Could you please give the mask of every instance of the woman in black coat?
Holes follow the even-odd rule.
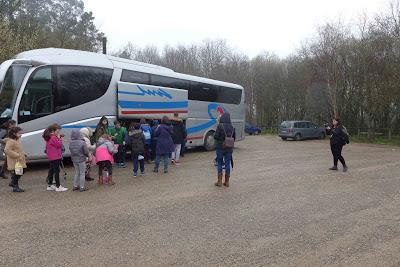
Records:
[[[330,140],[331,151],[333,156],[334,165],[328,170],[338,170],[338,169],[337,165],[339,160],[342,164],[343,166],[343,172],[346,172],[348,169],[345,160],[342,155],[342,149],[345,144],[348,137],[348,135],[347,131],[342,124],[339,118],[334,118],[332,121],[332,127],[328,126],[326,129],[328,135],[331,135]]]

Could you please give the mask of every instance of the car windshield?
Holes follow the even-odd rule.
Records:
[[[11,118],[17,95],[18,95],[18,91],[30,66],[26,65],[11,65],[7,71],[3,82],[0,87],[0,118]]]

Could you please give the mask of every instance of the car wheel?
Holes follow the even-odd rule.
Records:
[[[206,134],[204,142],[204,146],[205,150],[210,151],[215,150],[216,146],[216,145],[214,137],[214,131],[211,131]]]
[[[261,132],[259,129],[256,133],[257,133],[258,136],[259,134],[260,136]]]
[[[295,136],[295,140],[298,141],[302,140],[301,139],[301,134],[297,133]]]
[[[281,137],[282,140],[285,141],[288,139],[285,137]]]
[[[319,137],[320,140],[322,140],[326,138],[326,135],[323,133],[321,133]]]

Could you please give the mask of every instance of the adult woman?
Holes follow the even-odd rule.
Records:
[[[169,120],[167,116],[164,116],[161,121],[161,125],[157,126],[154,135],[157,139],[156,154],[156,158],[155,163],[154,172],[158,172],[159,165],[160,163],[160,159],[163,158],[164,162],[164,173],[168,173],[169,158],[171,153],[176,150],[172,139],[172,126],[169,125]]]
[[[223,163],[225,166],[225,179],[224,186],[229,187],[230,171],[230,166],[232,159],[233,149],[233,145],[228,145],[225,141],[229,138],[235,140],[235,130],[232,125],[229,113],[225,113],[220,118],[218,126],[214,135],[214,139],[216,140],[217,160],[218,168],[217,166],[218,172],[218,177],[217,181],[215,185],[220,187],[222,186],[223,168]]]
[[[348,134],[347,131],[342,124],[339,118],[333,118],[332,123],[332,127],[328,126],[326,129],[328,135],[331,135],[330,142],[331,151],[333,156],[334,165],[328,170],[338,170],[338,169],[337,165],[339,160],[342,164],[343,166],[343,172],[347,172],[348,168],[344,159],[342,155],[341,156],[343,146],[346,144],[346,139]]]

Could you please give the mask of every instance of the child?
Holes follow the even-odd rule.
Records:
[[[97,142],[100,138],[101,137],[105,134],[109,134],[109,125],[107,117],[103,116],[100,120],[97,126],[96,125],[95,136],[95,141]]]
[[[26,155],[23,149],[21,141],[22,129],[18,127],[13,127],[15,128],[10,129],[8,134],[8,138],[6,138],[5,143],[6,143],[4,151],[6,155],[7,159],[8,166],[8,170],[12,172],[12,174],[10,186],[13,187],[13,192],[24,192],[24,190],[19,187],[19,180],[22,175],[17,175],[15,170],[15,166],[18,161],[21,164],[22,168],[26,168]]]
[[[140,124],[136,123],[132,123],[129,130],[128,137],[128,144],[131,148],[131,153],[134,167],[133,174],[134,177],[137,177],[138,167],[138,166],[140,162],[140,167],[141,175],[144,175],[144,159],[143,155],[145,150],[145,137],[142,130],[140,128]]]
[[[47,186],[47,191],[65,192],[69,189],[60,185],[59,172],[60,174],[60,167],[62,156],[62,148],[63,146],[62,141],[63,135],[60,134],[61,128],[58,124],[53,124],[47,128],[44,132],[42,137],[46,142],[46,152],[49,162],[50,160],[50,165],[47,180],[48,185]],[[52,183],[54,177],[56,183],[56,187]]]
[[[84,139],[82,135],[78,129],[73,129],[71,135],[71,139],[69,147],[71,155],[71,159],[73,163],[75,170],[73,190],[74,191],[80,190],[80,192],[86,191],[89,189],[85,187],[85,182],[86,160],[89,155],[89,151]]]
[[[149,162],[151,150],[152,137],[152,133],[150,125],[146,122],[146,119],[142,118],[140,121],[140,129],[142,130],[145,137],[145,149],[144,153],[145,161],[148,162]]]
[[[175,151],[175,147],[171,136],[173,131],[171,125],[170,127],[168,117],[164,116],[162,119],[161,124],[157,128],[154,134],[155,137],[157,138],[156,157],[154,172],[158,172],[161,157],[163,158],[164,162],[164,173],[168,173],[169,157],[172,152]]]
[[[16,127],[16,121],[14,120],[8,120],[7,122],[3,124],[0,128],[0,159],[2,159],[4,155],[4,153],[5,141],[8,135],[9,130],[14,127]],[[8,179],[8,178],[5,173],[5,172],[7,169],[7,157],[4,157],[4,162],[3,166],[0,166],[0,177],[4,179]]]
[[[112,179],[112,164],[114,163],[113,154],[117,153],[119,151],[118,150],[114,145],[112,141],[110,136],[106,134],[103,135],[103,136],[99,138],[97,145],[96,154],[96,160],[97,164],[99,167],[99,178],[98,183],[99,185],[103,184],[102,173],[105,168],[108,172],[109,176],[108,183],[110,185],[114,185],[115,183]]]
[[[94,154],[96,149],[96,145],[94,143],[92,146],[90,139],[92,137],[93,133],[92,129],[90,128],[85,127],[80,129],[80,133],[81,133],[88,149],[89,153],[89,155],[86,160],[85,180],[88,181],[93,181],[94,179],[90,177],[90,172],[93,160]]]
[[[126,168],[125,161],[125,140],[127,133],[127,131],[125,127],[121,126],[121,122],[115,119],[114,124],[114,128],[110,130],[110,134],[112,137],[115,144],[118,144],[118,151],[115,155],[114,158],[118,168]]]

